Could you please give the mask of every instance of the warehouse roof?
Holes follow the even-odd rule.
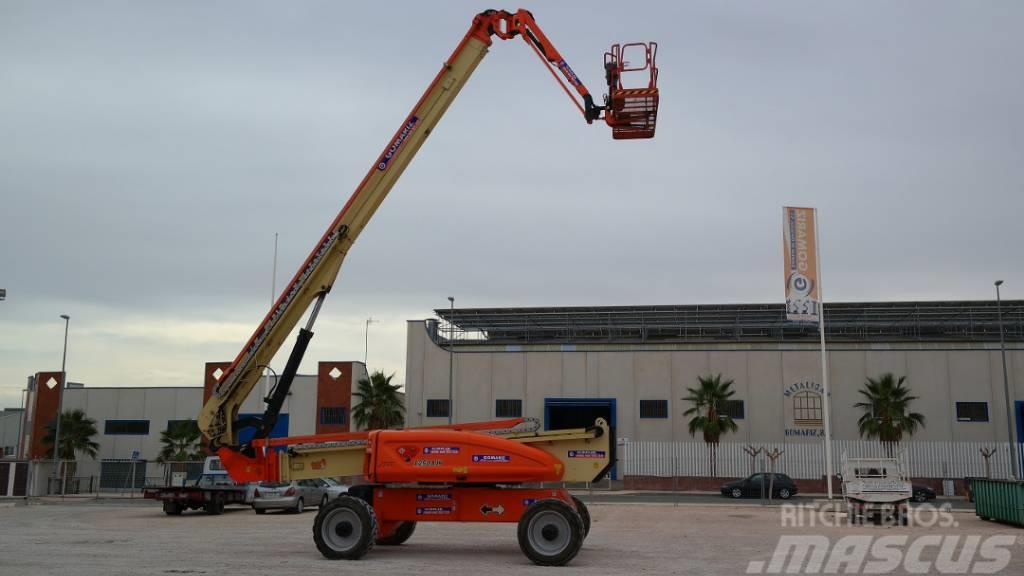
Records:
[[[438,309],[434,311],[447,325],[433,327],[438,339],[447,339],[450,326],[455,341],[497,343],[683,342],[748,342],[815,341],[819,338],[817,325],[785,321],[784,304],[714,304],[706,305],[496,308]],[[826,337],[831,341],[856,342],[931,341],[995,342],[999,340],[997,301],[967,301],[825,303]],[[1002,317],[1006,341],[1024,342],[1024,300],[1002,301]]]

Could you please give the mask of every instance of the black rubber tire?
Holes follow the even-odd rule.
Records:
[[[732,498],[738,499],[743,497],[743,493],[741,489],[739,488],[734,488],[730,490],[730,494]]]
[[[290,512],[297,514],[301,514],[304,510],[304,500],[300,497],[297,501],[295,507]]]
[[[923,492],[916,492],[913,496],[913,501],[917,503],[922,503],[927,501],[927,495]]]
[[[416,522],[412,521],[406,521],[401,523],[391,535],[377,538],[375,543],[379,545],[392,546],[400,545],[409,539],[414,532],[416,527]]]
[[[318,511],[313,526],[313,537],[317,548],[325,558],[336,560],[341,559],[356,560],[367,554],[374,546],[379,530],[376,516],[372,507],[362,499],[343,494]],[[335,536],[329,532],[333,529],[339,538],[349,538],[357,528],[358,532],[355,538],[349,545],[342,547],[338,541],[331,541]],[[342,521],[346,521],[349,533],[343,536],[339,531],[345,529]],[[358,527],[349,522],[355,520]],[[333,522],[338,522],[331,528]]]
[[[566,503],[557,499],[544,499],[531,504],[519,520],[517,534],[521,551],[535,564],[545,566],[561,566],[570,562],[578,554],[584,539],[583,522],[578,512]],[[553,544],[549,551],[537,547],[546,543],[552,543],[559,538],[564,539],[564,545]],[[568,530],[564,535],[562,530]]]
[[[326,507],[326,506],[329,501],[329,497],[325,494],[322,498],[320,503],[318,508],[322,508]]]
[[[778,491],[778,497],[783,500],[787,500],[791,498],[792,494],[788,488],[783,488]]]
[[[254,508],[255,513],[258,514],[265,514],[267,510],[262,508]]]
[[[591,517],[588,509],[584,502],[572,495],[572,499],[576,508],[576,510],[579,514],[583,523],[584,538],[588,537],[591,526]]]
[[[181,504],[177,502],[168,500],[163,502],[163,509],[164,513],[170,516],[177,516],[181,515],[183,510]]]
[[[220,494],[215,494],[209,501],[204,504],[204,511],[210,515],[219,515],[223,514],[225,508],[224,497]]]

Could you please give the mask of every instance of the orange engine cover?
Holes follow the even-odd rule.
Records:
[[[370,458],[367,477],[370,482],[391,483],[511,483],[559,481],[564,473],[564,467],[558,459],[543,450],[512,441],[479,433],[441,430],[429,430],[379,431],[370,433]]]

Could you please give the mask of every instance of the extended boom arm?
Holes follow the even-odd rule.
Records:
[[[528,11],[509,12],[489,10],[477,15],[469,30],[388,144],[244,347],[221,377],[199,415],[198,423],[213,450],[223,446],[238,447],[238,430],[249,425],[257,428],[255,438],[265,438],[273,427],[312,334],[312,328],[324,298],[331,289],[346,255],[361,232],[487,52],[494,36],[506,40],[520,35],[543,60],[589,123],[604,116],[617,139],[625,122],[635,126],[635,109],[630,117],[615,112],[616,92],[623,91],[617,75],[608,74],[608,59],[606,55],[606,77],[610,88],[606,106],[596,106],[589,92],[538,26]],[[304,328],[300,329],[295,346],[275,390],[266,400],[267,408],[262,418],[238,419],[239,408],[259,379],[261,369],[269,363],[310,305],[316,302]],[[654,109],[646,112],[643,136],[628,125],[632,138],[653,136],[657,96],[654,88]],[[559,72],[582,99],[582,105],[559,78]],[[628,71],[617,54],[611,68]],[[653,85],[656,76],[652,58],[648,50]],[[242,447],[243,451],[251,451],[251,447]]]

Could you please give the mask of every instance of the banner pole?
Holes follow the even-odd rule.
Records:
[[[819,314],[818,318],[820,339],[823,388],[823,419],[825,438],[826,478],[828,500],[833,500],[833,488],[832,484],[833,466],[830,420],[830,395],[828,362],[825,335],[825,325],[824,302],[822,287],[822,273],[819,230],[818,221],[818,212],[815,207],[814,212],[815,242],[815,253],[817,269],[817,287]]]

